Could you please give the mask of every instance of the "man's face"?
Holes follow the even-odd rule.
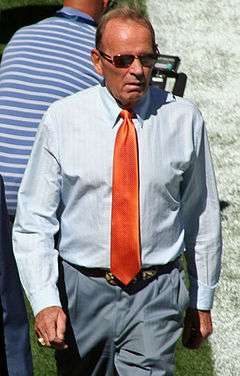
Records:
[[[152,67],[147,67],[142,65],[139,59],[135,59],[129,67],[125,68],[119,68],[115,66],[110,62],[102,57],[98,50],[93,50],[92,56],[97,72],[103,76],[107,87],[111,93],[120,103],[124,108],[130,108],[135,105],[145,93],[148,87],[152,71]],[[130,54],[137,56],[138,55],[153,53],[152,40],[151,34],[148,28],[132,20],[124,21],[120,19],[113,19],[108,22],[103,33],[100,50],[111,57],[119,54],[123,55]]]

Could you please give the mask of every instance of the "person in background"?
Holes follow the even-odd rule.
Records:
[[[9,219],[6,206],[3,180],[0,175],[0,333],[0,376],[33,376],[31,352],[29,338],[29,332],[27,316],[22,289],[12,248],[11,235]]]
[[[66,364],[60,375],[83,376],[168,376],[173,375],[176,342],[182,332],[184,311],[188,306],[184,327],[184,345],[197,349],[212,332],[211,312],[215,288],[219,278],[221,261],[221,233],[219,203],[206,131],[201,113],[195,105],[149,84],[153,67],[158,57],[154,31],[150,22],[136,10],[119,6],[101,18],[96,35],[96,45],[91,54],[97,73],[105,78],[102,84],[67,97],[51,105],[41,123],[31,157],[20,188],[17,211],[13,234],[14,250],[23,283],[35,315],[35,331],[42,345],[59,349],[68,347],[67,324],[72,327],[80,358],[76,364]],[[66,302],[61,301],[57,286],[59,255],[62,264]],[[179,260],[185,249],[190,286],[189,295],[185,286]],[[55,249],[54,236],[60,229],[60,235]]]
[[[50,104],[58,99],[87,88],[100,82],[101,78],[95,71],[90,56],[94,43],[97,22],[103,11],[107,6],[110,0],[65,0],[63,8],[52,17],[30,26],[24,27],[17,31],[5,48],[0,69],[0,173],[4,179],[6,194],[7,207],[10,215],[14,217],[17,201],[17,194],[32,148],[39,122]]]

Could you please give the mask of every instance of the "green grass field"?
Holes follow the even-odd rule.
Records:
[[[214,374],[211,357],[211,348],[207,342],[200,351],[190,351],[183,348],[179,340],[177,355],[177,367],[175,376],[213,376]],[[56,375],[56,371],[54,359],[54,351],[40,347],[37,343],[34,332],[33,327],[34,320],[28,302],[27,304],[28,312],[30,321],[31,337],[31,341],[34,365],[34,376],[52,376]],[[0,0],[0,6],[1,10],[29,5],[61,5],[63,1],[57,0],[19,0]],[[145,0],[139,0],[137,3],[141,6],[144,11],[146,11],[146,7]],[[133,3],[134,1],[129,0],[128,3]],[[0,48],[5,47],[2,44]],[[201,364],[201,368],[199,368],[199,364]]]

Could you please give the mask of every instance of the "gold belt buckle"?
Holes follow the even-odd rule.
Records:
[[[105,278],[108,283],[115,286],[117,285],[117,283],[113,274],[109,271],[107,271],[105,275]]]
[[[139,272],[141,273],[141,277],[140,278],[144,281],[155,277],[157,273],[157,270],[153,269],[151,270],[147,270]],[[109,271],[107,271],[105,275],[105,278],[108,283],[115,286],[117,285],[117,283],[116,279],[113,274]],[[131,283],[136,283],[139,279],[139,277],[135,277],[132,281]]]
[[[151,278],[154,278],[156,275],[157,274],[157,270],[153,269],[152,270],[148,270],[142,271],[142,278],[143,280],[147,280]]]

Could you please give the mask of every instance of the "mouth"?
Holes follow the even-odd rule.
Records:
[[[126,85],[135,86],[142,86],[146,83],[143,81],[133,81],[135,82],[130,82],[126,83]]]
[[[126,84],[126,87],[131,90],[143,90],[141,89],[145,88],[145,82],[130,82]]]

